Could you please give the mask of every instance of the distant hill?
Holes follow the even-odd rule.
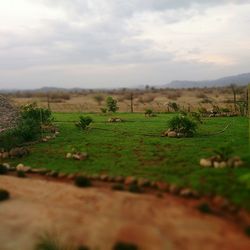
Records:
[[[250,73],[247,73],[243,74],[221,78],[215,80],[195,81],[184,81],[186,80],[180,81],[173,81],[168,84],[165,84],[164,87],[169,88],[188,88],[197,87],[201,88],[206,87],[220,87],[227,86],[231,84],[235,84],[241,86],[242,86],[246,85],[250,83]]]

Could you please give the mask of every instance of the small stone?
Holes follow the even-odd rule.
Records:
[[[175,131],[171,131],[169,132],[168,133],[168,137],[173,138],[177,137],[177,133]]]
[[[138,180],[138,186],[141,187],[146,187],[150,186],[150,181],[146,179],[141,179],[143,178],[139,179]]]
[[[47,173],[48,176],[53,177],[58,177],[58,172],[56,171],[51,171]]]
[[[44,138],[42,138],[41,141],[44,142],[48,142],[48,139]]]
[[[58,176],[58,178],[64,178],[68,175],[65,173],[59,173]]]
[[[100,180],[103,181],[108,181],[109,177],[108,175],[104,174],[103,173],[100,177]]]
[[[31,167],[25,166],[22,164],[18,164],[16,168],[17,171],[22,171],[26,173],[30,171],[31,171]]]
[[[2,166],[3,166],[9,171],[11,168],[9,163],[3,163]]]
[[[212,163],[213,164],[211,160],[209,159],[202,158],[200,161],[200,166],[205,167],[212,167]]]
[[[184,188],[182,189],[181,189],[179,194],[181,195],[179,196],[188,197],[192,197],[193,195],[193,191],[189,188]]]
[[[233,167],[238,168],[236,167],[240,167],[245,163],[241,160],[236,160],[238,161],[234,161],[233,166]]]
[[[115,182],[119,182],[120,183],[124,182],[124,177],[122,176],[116,176],[114,180]]]
[[[71,153],[67,153],[66,156],[67,159],[71,159],[72,158],[72,154]]]
[[[129,176],[125,178],[124,184],[127,185],[137,184],[137,179],[135,177]]]
[[[166,183],[162,182],[156,182],[156,186],[159,190],[164,191],[168,191],[169,187],[170,186]]]
[[[9,157],[9,153],[7,152],[3,152],[2,155],[2,159],[8,159]]]
[[[174,184],[171,184],[169,188],[169,192],[172,194],[177,195],[179,193],[180,189],[179,187]]]
[[[217,197],[216,195],[213,199],[213,204],[220,208],[226,208],[230,206],[228,205],[230,205],[228,200],[222,197],[217,195]]]
[[[67,179],[73,180],[76,176],[76,174],[69,174],[67,177]]]
[[[227,167],[227,162],[224,161],[220,162],[215,161],[214,163],[214,167],[217,168],[223,168]]]

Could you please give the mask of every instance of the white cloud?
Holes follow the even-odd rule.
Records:
[[[108,86],[154,84],[164,83],[177,78],[188,79],[196,77],[204,79],[218,77],[229,74],[240,73],[248,69],[249,64],[250,20],[249,16],[250,8],[250,1],[241,0],[237,1],[208,1],[186,0],[177,1],[169,0],[68,0],[9,0],[0,2],[0,88],[5,87],[7,82],[9,87],[30,87],[53,84],[64,86],[73,83],[83,87],[90,83],[94,86]]]

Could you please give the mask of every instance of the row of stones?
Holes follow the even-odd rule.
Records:
[[[23,164],[19,164],[15,167],[11,167],[8,163],[1,164],[6,167],[8,171],[21,171],[27,173],[39,174],[44,176],[62,179],[70,180],[74,181],[77,177],[81,176],[93,181],[98,181],[122,184],[126,186],[136,185],[140,188],[150,188],[157,191],[165,192],[187,198],[193,198],[197,199],[202,198],[200,194],[196,191],[190,188],[182,188],[174,184],[169,184],[164,182],[156,181],[151,181],[147,179],[143,178],[138,178],[131,176],[126,177],[120,176],[115,177],[104,174],[98,175],[99,174],[94,175],[90,175],[82,173],[68,174],[42,168],[38,169],[39,168],[32,168],[28,166],[24,166]],[[223,209],[223,211],[227,210],[230,212],[237,212],[238,208],[232,204],[226,199],[220,196],[213,196],[207,197],[211,202],[211,204],[217,208]]]
[[[29,154],[29,150],[25,147],[15,147],[17,148],[12,148],[12,149],[8,151],[3,151],[5,150],[0,151],[0,159],[16,158],[20,158],[25,156]],[[42,138],[41,141],[43,142],[47,142],[51,140],[56,138],[59,134],[61,132],[57,131],[52,135],[48,135]]]
[[[225,160],[219,159],[221,158],[217,156],[213,156],[213,157],[206,158],[202,158],[200,161],[200,166],[203,167],[223,168],[229,167],[232,168],[236,168],[240,167],[245,164],[244,163],[241,159],[241,158],[237,156],[229,158],[230,159]]]

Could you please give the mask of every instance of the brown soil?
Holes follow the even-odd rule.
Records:
[[[87,245],[92,249],[110,250],[116,241],[122,241],[134,243],[142,250],[180,250],[185,249],[196,250],[214,250],[218,249],[223,250],[243,250],[250,249],[250,240],[244,234],[240,228],[230,221],[210,215],[202,214],[189,205],[193,202],[165,194],[162,199],[149,194],[134,194],[126,192],[119,192],[103,187],[97,187],[81,189],[70,184],[38,179],[24,179],[8,176],[0,176],[0,187],[9,190],[12,199],[0,203],[0,250],[33,250],[38,236],[45,232],[59,236],[61,241]]]

